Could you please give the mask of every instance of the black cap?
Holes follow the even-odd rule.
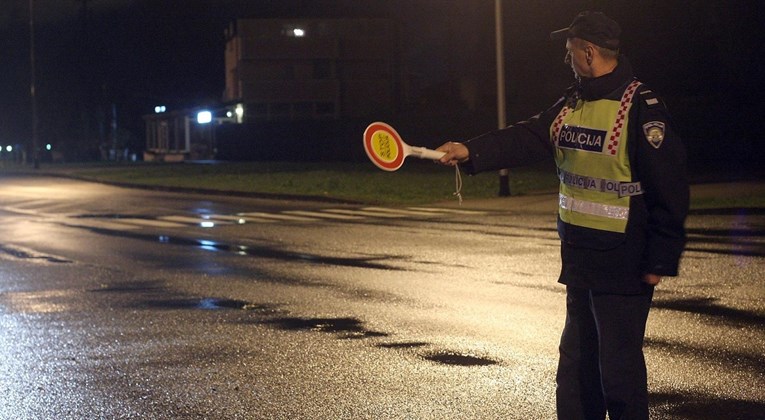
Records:
[[[619,50],[619,38],[621,31],[619,24],[601,12],[594,12],[586,11],[579,14],[573,21],[569,27],[555,31],[550,34],[551,39],[579,38],[590,42],[601,47],[613,50]]]

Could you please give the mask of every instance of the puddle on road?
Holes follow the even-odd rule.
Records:
[[[363,321],[354,317],[309,317],[275,316],[289,314],[287,310],[276,304],[256,303],[237,299],[206,297],[178,297],[158,298],[164,292],[169,292],[154,281],[140,282],[115,286],[104,285],[100,288],[91,290],[91,292],[105,293],[137,293],[144,296],[138,299],[134,306],[141,308],[151,308],[165,310],[202,310],[206,311],[223,310],[235,310],[246,311],[255,315],[252,319],[239,319],[238,322],[266,325],[287,331],[304,331],[334,334],[338,339],[355,340],[390,337],[389,333],[368,329]],[[445,365],[468,367],[496,365],[500,362],[487,358],[456,351],[440,350],[417,355],[422,359]],[[420,341],[376,342],[376,348],[410,350],[430,346],[430,343]],[[150,294],[148,299],[145,293]]]
[[[73,261],[65,258],[39,253],[33,250],[25,248],[9,245],[0,245],[0,252],[4,253],[18,259],[56,263],[72,263]]]
[[[731,372],[736,371],[747,371],[765,377],[765,364],[762,363],[762,355],[755,352],[738,351],[728,348],[711,350],[699,345],[687,344],[659,338],[647,337],[645,340],[645,347],[662,351],[662,354],[685,357],[697,360],[706,365],[718,366]]]
[[[263,321],[264,324],[273,325],[284,330],[298,331],[305,330],[340,334],[343,339],[359,339],[373,337],[384,337],[389,335],[386,333],[369,330],[364,327],[361,320],[354,318],[310,318],[286,317]]]
[[[213,310],[231,309],[248,311],[263,312],[268,312],[274,310],[275,305],[257,304],[241,300],[231,299],[207,298],[189,298],[187,299],[181,298],[179,299],[163,299],[147,300],[141,303],[145,306],[161,309],[190,309]]]
[[[240,245],[201,239],[191,239],[180,237],[173,237],[165,235],[157,235],[128,231],[118,231],[104,228],[81,226],[72,226],[90,231],[97,234],[108,236],[119,237],[163,244],[187,246],[209,251],[221,251],[238,255],[287,261],[301,261],[313,263],[339,266],[397,271],[404,271],[406,269],[387,264],[383,260],[391,260],[393,257],[333,257],[301,252],[293,252],[265,246]]]
[[[101,293],[116,293],[121,292],[130,293],[143,292],[143,293],[160,291],[166,289],[156,281],[136,281],[128,283],[117,285],[101,284],[99,288],[89,290],[90,292]]]
[[[207,310],[230,309],[237,309],[241,310],[249,307],[253,304],[244,301],[231,299],[203,298],[199,299],[193,298],[187,299],[176,299],[154,300],[148,300],[144,302],[148,307],[163,309],[200,309]]]
[[[366,329],[358,318],[315,318],[285,317],[262,321],[263,324],[273,325],[284,330],[297,331],[312,331],[339,334],[340,339],[358,339],[390,336],[390,334]],[[420,356],[426,360],[446,365],[468,367],[497,365],[497,361],[483,357],[451,351],[437,351]],[[399,342],[397,343],[382,343],[375,345],[380,348],[391,349],[410,349],[428,346],[430,343],[420,342]]]
[[[762,326],[765,322],[765,315],[757,311],[751,311],[725,306],[719,303],[717,298],[711,298],[701,297],[699,298],[677,299],[654,299],[653,304],[655,308],[671,310],[707,316],[713,319],[717,319],[725,322],[734,323],[752,326]]]
[[[93,293],[119,293],[134,294],[137,298],[132,306],[139,308],[172,309],[190,309],[213,310],[230,309],[266,313],[276,313],[279,305],[271,304],[260,304],[237,299],[209,297],[190,297],[178,296],[157,281],[137,281],[134,282],[116,285],[103,284],[98,288],[88,290]]]
[[[706,419],[762,419],[765,411],[765,401],[750,401],[732,397],[714,396],[701,393],[682,391],[656,393],[651,391],[649,398],[652,402],[652,414],[659,418]]]
[[[464,366],[486,366],[498,364],[498,362],[494,360],[469,354],[464,354],[456,352],[446,351],[437,352],[424,355],[423,358],[427,360],[447,365]]]
[[[421,347],[428,346],[430,343],[420,342],[400,342],[396,343],[382,343],[377,345],[377,347],[389,349],[408,349]]]

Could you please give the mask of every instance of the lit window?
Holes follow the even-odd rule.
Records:
[[[243,119],[244,112],[244,108],[243,104],[239,103],[241,104],[237,104],[235,108],[235,112],[238,124],[239,123],[241,123]]]
[[[282,27],[282,34],[286,36],[291,37],[301,38],[306,36],[307,32],[306,27],[296,26],[293,24],[287,24]]]

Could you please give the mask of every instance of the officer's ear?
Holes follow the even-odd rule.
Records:
[[[585,47],[586,61],[588,66],[592,64],[594,56],[595,50],[595,49],[592,44],[588,43]]]

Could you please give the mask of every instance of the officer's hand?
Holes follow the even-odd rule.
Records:
[[[464,144],[456,142],[447,142],[435,150],[445,152],[444,156],[440,158],[437,162],[449,166],[454,166],[459,163],[467,161],[469,157],[469,153],[468,149]]]
[[[644,282],[650,285],[658,285],[661,280],[661,276],[660,275],[652,274],[645,274],[643,278]]]

